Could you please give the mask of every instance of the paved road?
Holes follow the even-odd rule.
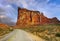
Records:
[[[15,30],[7,35],[2,39],[0,39],[0,41],[44,41],[44,40],[40,38],[29,33],[25,31],[17,29],[15,29]]]

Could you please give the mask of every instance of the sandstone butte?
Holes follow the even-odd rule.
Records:
[[[29,10],[25,8],[18,8],[18,18],[17,19],[16,26],[13,27],[15,28],[23,26],[26,26],[37,25],[50,24],[60,24],[60,22],[56,17],[50,18],[48,18],[45,16],[44,15],[42,12],[31,10]],[[0,28],[3,27],[3,28],[8,27],[8,26],[4,24],[0,24]]]
[[[59,24],[60,22],[56,17],[50,18],[48,18],[45,16],[44,15],[42,12],[31,10],[29,10],[25,8],[18,8],[18,16],[16,26],[22,26],[31,25],[35,25],[48,24]]]

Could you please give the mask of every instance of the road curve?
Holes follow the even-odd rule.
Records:
[[[45,41],[45,40],[38,37],[27,32],[23,30],[17,29],[16,29],[10,33],[4,37],[5,38],[0,39],[0,41]]]

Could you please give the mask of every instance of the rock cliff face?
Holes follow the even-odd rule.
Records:
[[[44,16],[44,14],[38,11],[28,10],[24,8],[18,8],[18,17],[16,25],[19,26],[31,25],[35,25],[46,24],[58,24],[59,22],[59,21],[56,17],[52,18],[48,18]]]

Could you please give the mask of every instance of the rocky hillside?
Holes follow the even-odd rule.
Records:
[[[24,8],[18,8],[18,17],[16,25],[18,26],[22,26],[22,25],[26,26],[27,25],[35,25],[48,24],[59,24],[60,21],[55,17],[53,18],[48,18],[45,16],[44,15],[44,14],[38,11],[29,10]]]
[[[0,22],[0,28],[3,29],[8,29],[9,27],[9,26],[5,24],[1,24]]]

